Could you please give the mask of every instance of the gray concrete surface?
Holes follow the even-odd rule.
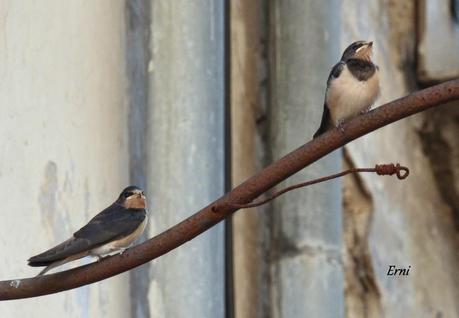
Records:
[[[343,288],[343,277],[341,257],[342,227],[340,181],[336,180],[289,193],[273,202],[273,221],[272,300],[272,317],[342,317],[344,313]],[[340,59],[339,9],[339,1],[275,1],[272,9],[270,26],[272,35],[271,58],[272,94],[270,120],[270,137],[272,157],[273,161],[310,139],[320,123],[327,77],[331,67]],[[341,158],[339,150],[293,176],[282,185],[286,186],[341,170]]]
[[[150,78],[150,101],[147,120],[147,175],[149,182],[149,195],[155,199],[151,206],[153,216],[150,226],[150,233],[156,234],[175,224],[224,193],[224,153],[223,38],[223,1],[202,0],[198,1],[153,1],[152,6]],[[151,317],[223,317],[225,312],[224,295],[224,228],[222,223],[211,230],[155,261],[150,274],[149,304]]]
[[[149,37],[151,20],[150,17],[150,0],[132,0],[125,2],[126,40],[126,71],[128,83],[127,97],[129,106],[129,117],[128,121],[129,131],[129,161],[130,183],[137,185],[148,191],[148,181],[146,177],[146,140],[148,99],[149,93],[148,76],[148,65],[150,57]],[[151,264],[149,263],[130,271],[130,283],[131,313],[132,317],[141,318],[146,318],[150,317],[148,301],[148,292],[150,284],[149,273]],[[147,227],[140,240],[144,240],[150,236]]]
[[[374,269],[378,299],[383,317],[459,317],[459,280],[457,242],[457,227],[454,214],[457,209],[457,200],[449,200],[447,194],[457,197],[457,176],[458,104],[452,103],[408,118],[388,126],[355,141],[346,146],[349,154],[356,166],[363,167],[381,163],[399,162],[410,167],[410,176],[402,182],[392,178],[383,178],[368,174],[362,175],[363,184],[368,190],[367,196],[372,200],[372,215],[365,244],[369,246],[369,261]],[[343,29],[342,47],[357,38],[365,38],[374,40],[375,60],[381,71],[381,95],[375,106],[401,97],[418,89],[416,81],[416,25],[413,20],[418,8],[414,0],[394,1],[390,7],[376,0],[360,2],[358,7],[354,6],[354,1],[346,1],[343,5],[342,17],[348,19]],[[389,265],[395,265],[399,268],[411,267],[409,276],[387,276]],[[444,65],[457,58],[457,53],[453,51],[453,56],[445,58]],[[347,317],[365,317],[350,309]],[[366,16],[365,23],[358,22],[357,16]],[[376,314],[369,317],[380,317]]]

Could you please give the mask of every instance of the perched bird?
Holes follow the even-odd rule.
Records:
[[[325,97],[324,107],[321,125],[313,137],[315,138],[332,128],[337,126],[343,132],[342,123],[345,121],[359,114],[368,111],[375,101],[379,94],[379,69],[371,60],[373,42],[357,41],[348,46],[344,52],[340,60],[332,69],[327,81],[327,87]]]
[[[42,275],[51,269],[69,262],[89,255],[97,257],[99,261],[105,255],[115,252],[123,253],[126,248],[141,235],[145,228],[148,220],[146,208],[146,198],[143,191],[139,188],[135,186],[129,186],[123,190],[116,201],[93,218],[83,227],[73,234],[71,238],[56,246],[42,253],[32,257],[28,261],[28,265],[36,267],[45,266],[47,267],[37,275]]]

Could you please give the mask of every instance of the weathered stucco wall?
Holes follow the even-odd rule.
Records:
[[[345,259],[347,278],[346,299],[347,317],[459,317],[459,262],[456,219],[458,186],[457,143],[459,134],[457,105],[450,104],[403,120],[353,142],[347,146],[351,165],[362,167],[371,166],[376,163],[397,162],[408,166],[411,171],[409,178],[402,182],[393,178],[362,175],[360,187],[356,180],[347,182],[345,188],[347,248],[350,252]],[[375,61],[380,66],[382,93],[378,105],[406,94],[416,88],[415,65],[415,1],[375,1],[345,1],[342,12],[343,22],[342,47],[357,39],[370,39],[375,41]],[[405,268],[411,267],[409,276],[396,277],[387,275],[389,265]],[[353,232],[357,240],[350,239]]]
[[[103,1],[65,2],[51,0],[35,2],[1,1],[0,6],[0,197],[2,203],[0,229],[0,279],[34,276],[40,269],[28,267],[26,261],[29,257],[50,247],[67,238],[94,215],[114,201],[128,181],[127,127],[124,91],[124,7],[121,2]],[[129,313],[129,283],[125,274],[115,278],[63,293],[38,298],[0,303],[0,317],[126,317]]]
[[[0,196],[3,220],[0,224],[0,279],[32,276],[40,270],[26,266],[26,258],[60,242],[115,199],[121,189],[131,181],[147,186],[152,220],[150,228],[151,236],[173,225],[223,193],[225,173],[224,107],[223,2],[210,0],[173,2],[160,0],[67,2],[47,0],[28,4],[9,0],[0,2]],[[459,317],[459,262],[457,232],[459,225],[459,104],[450,104],[399,122],[348,144],[343,166],[372,166],[376,163],[399,162],[408,166],[412,175],[405,181],[365,174],[287,194],[270,205],[253,211],[240,211],[234,220],[235,317],[343,317]],[[357,39],[375,40],[375,61],[380,67],[382,92],[378,105],[418,89],[415,67],[416,6],[414,0],[272,1],[232,1],[232,182],[237,184],[265,165],[308,140],[319,123],[327,74],[345,46]],[[54,316],[59,317],[221,317],[225,315],[224,238],[223,225],[219,226],[156,261],[135,271],[89,286],[41,298],[0,303],[0,317]],[[286,181],[287,185],[340,170],[341,152],[336,152]],[[409,277],[387,277],[388,266],[411,267]],[[125,19],[130,23],[126,40]],[[341,217],[341,202],[344,206],[343,223]]]
[[[236,186],[260,170],[266,163],[266,121],[267,33],[267,3],[263,0],[251,1],[237,0],[231,2],[231,35],[232,39],[231,52],[231,138],[232,186]],[[234,309],[235,317],[266,317],[269,313],[269,244],[270,230],[268,210],[270,206],[262,206],[257,208],[244,210],[237,213],[232,217],[233,225]]]
[[[344,312],[343,281],[343,271],[341,259],[342,236],[340,180],[330,182],[289,193],[275,200],[272,205],[271,289],[271,317],[340,317]],[[271,55],[270,108],[268,117],[269,125],[269,145],[272,162],[278,159],[310,139],[320,121],[326,82],[330,66],[336,62],[339,45],[339,0],[321,1],[273,1],[270,13]],[[337,151],[291,177],[281,185],[287,186],[340,170],[341,152]]]
[[[450,104],[396,123],[349,144],[344,157],[344,167],[367,167],[378,163],[399,162],[411,168],[411,177],[403,181],[388,177],[379,177],[367,174],[347,177],[342,184],[344,213],[343,217],[344,245],[343,252],[330,248],[336,260],[344,260],[344,316],[349,317],[458,317],[459,284],[457,227],[459,223],[458,104]],[[315,11],[328,5],[326,1],[316,7],[306,1],[269,2],[269,80],[271,84],[267,97],[271,110],[267,115],[271,135],[264,147],[272,150],[273,160],[305,141],[318,124],[328,71],[346,46],[353,41],[366,39],[375,41],[375,61],[380,67],[382,92],[378,105],[402,96],[419,88],[416,76],[416,33],[417,9],[415,1],[359,0],[341,2],[341,29],[335,33],[323,31],[334,10],[330,10],[325,18]],[[330,202],[341,203],[340,197],[327,185],[320,185],[285,195],[272,204],[272,222],[264,225],[273,228],[271,240],[265,242],[271,250],[269,259],[261,252],[264,244],[252,238],[262,222],[250,214],[235,216],[239,229],[234,229],[236,246],[250,256],[236,254],[236,299],[237,317],[256,317],[258,313],[246,303],[266,293],[266,289],[254,289],[243,284],[258,282],[250,272],[260,275],[260,258],[271,264],[270,288],[271,296],[269,307],[273,316],[286,317],[322,314],[339,315],[339,296],[320,309],[321,300],[333,294],[332,287],[321,290],[312,283],[320,280],[325,287],[328,267],[326,262],[315,268],[307,265],[323,256],[315,247],[325,245],[320,236],[321,220],[327,220],[328,241],[338,233],[333,216],[324,214],[333,210]],[[261,127],[254,125],[253,118],[260,103],[260,86],[254,83],[259,66],[253,60],[259,43],[254,33],[263,34],[257,27],[255,19],[244,19],[242,12],[250,12],[252,4],[234,5],[233,16],[235,20],[233,47],[233,122],[237,132],[233,132],[233,163],[241,163],[232,173],[242,180],[255,167],[249,162],[257,155],[253,146]],[[334,171],[331,157],[329,162],[311,166],[287,182],[299,181]],[[398,277],[386,276],[390,265],[410,269],[410,276]],[[306,297],[311,285],[315,295]],[[321,43],[323,33],[330,42]],[[337,283],[333,290],[343,292]],[[251,25],[250,31],[242,32],[247,25]]]

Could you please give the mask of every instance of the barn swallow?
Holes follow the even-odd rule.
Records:
[[[342,126],[343,122],[361,113],[367,112],[374,103],[380,92],[379,83],[379,68],[371,61],[373,42],[357,41],[348,46],[344,52],[340,60],[332,69],[327,81],[327,87],[325,97],[324,107],[321,125],[313,137],[315,138],[332,128],[337,127],[343,132]]]
[[[129,186],[123,190],[115,202],[94,217],[83,227],[74,233],[72,237],[60,244],[42,253],[32,257],[28,261],[28,265],[35,267],[47,266],[37,275],[39,276],[56,267],[77,259],[87,256],[92,256],[97,257],[99,261],[105,255],[115,252],[123,253],[125,249],[141,235],[146,226],[148,218],[146,208],[146,198],[143,191],[139,188],[135,186]]]

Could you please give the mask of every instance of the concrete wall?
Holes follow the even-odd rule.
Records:
[[[457,143],[459,132],[457,104],[450,104],[403,120],[362,138],[348,145],[348,164],[362,167],[371,166],[376,163],[399,162],[408,166],[412,173],[404,182],[365,174],[360,180],[350,181],[344,189],[346,206],[345,230],[347,238],[355,237],[347,241],[346,270],[346,317],[459,317],[459,273],[458,268],[459,258],[457,246],[458,185]],[[345,1],[342,12],[343,24],[342,49],[351,41],[363,38],[375,41],[375,61],[380,66],[382,93],[378,105],[402,96],[417,88],[415,56],[416,8],[415,1],[409,0],[388,3],[376,1],[360,1],[357,7],[354,1]],[[386,276],[390,264],[403,268],[411,267],[409,276],[401,277]]]
[[[273,202],[272,220],[271,275],[272,288],[271,303],[271,316],[276,317],[341,317],[344,311],[343,290],[343,275],[341,257],[341,220],[340,181],[336,180],[290,193],[281,197]],[[270,110],[268,118],[269,124],[271,160],[275,160],[309,140],[320,122],[327,77],[331,66],[339,59],[339,1],[274,1],[270,11],[271,45],[270,58],[271,93]],[[340,151],[337,151],[290,178],[281,185],[286,186],[335,172],[340,169]]]
[[[151,216],[151,233],[157,234],[224,193],[224,123],[223,2],[210,1],[171,3],[167,1],[97,2],[64,3],[59,1],[48,1],[30,5],[8,1],[1,4],[0,90],[2,99],[0,173],[5,222],[0,223],[2,252],[9,256],[0,268],[3,279],[35,275],[39,270],[25,266],[27,258],[64,240],[95,214],[115,200],[123,187],[132,182],[147,188]],[[1,317],[40,315],[74,317],[183,317],[187,315],[199,317],[221,317],[225,314],[224,227],[220,225],[150,266],[146,265],[127,274],[86,287],[38,299],[4,303],[0,307]]]
[[[155,0],[66,2],[46,0],[37,2],[0,1],[0,196],[4,223],[0,222],[1,279],[32,276],[40,270],[26,266],[26,258],[60,242],[114,200],[123,186],[134,182],[146,188],[150,202],[150,237],[169,227],[223,194],[225,181],[224,126],[224,60],[223,1],[174,1]],[[290,193],[276,200],[271,206],[238,213],[234,220],[235,317],[459,317],[459,258],[456,239],[459,226],[458,155],[458,106],[453,104],[404,120],[347,145],[343,166],[371,166],[376,163],[399,162],[410,166],[411,176],[405,181],[366,175],[328,183]],[[232,1],[232,184],[238,184],[266,164],[307,141],[319,124],[327,75],[346,45],[361,38],[375,41],[375,59],[381,70],[382,95],[377,104],[391,100],[418,88],[416,74],[416,6],[413,0],[385,1],[273,1]],[[225,269],[223,225],[219,226],[156,261],[129,273],[83,288],[35,299],[0,303],[0,317],[48,316],[67,317],[219,317],[225,316]],[[341,170],[342,152],[338,151],[287,180],[286,185]],[[396,278],[386,276],[388,265],[411,266],[410,277]]]
[[[127,110],[125,106],[124,27],[124,7],[121,2],[105,1],[62,2],[49,0],[37,2],[1,1],[0,7],[0,198],[2,205],[0,228],[0,271],[1,279],[34,276],[40,269],[28,267],[26,261],[31,256],[57,244],[68,237],[94,215],[114,201],[128,180]],[[0,303],[0,316],[5,317],[25,317],[36,316],[59,317],[126,317],[129,313],[128,275],[124,274],[96,284],[70,291],[40,298]]]
[[[313,316],[348,317],[458,317],[458,276],[457,230],[459,222],[457,144],[459,134],[457,105],[453,103],[407,119],[348,144],[344,159],[344,167],[367,167],[378,163],[399,162],[410,166],[411,176],[403,182],[371,175],[345,177],[344,184],[323,184],[288,194],[274,201],[271,222],[264,224],[258,211],[257,218],[248,212],[236,218],[239,228],[233,230],[243,256],[236,254],[236,290],[241,294],[236,296],[236,317],[256,317],[260,314],[248,305],[248,298],[259,307],[259,298],[271,293],[269,306],[273,317]],[[266,41],[270,51],[268,62],[261,57],[253,58],[262,42],[255,36],[262,34],[255,18],[245,18],[245,13],[253,11],[254,2],[234,5],[233,88],[237,132],[233,133],[235,154],[232,159],[240,165],[233,175],[239,178],[256,169],[250,162],[256,157],[257,137],[263,134],[263,116],[254,123],[253,118],[259,112],[262,84],[256,85],[257,63],[269,63],[268,79],[271,83],[267,104],[271,106],[267,116],[270,138],[262,144],[264,151],[270,151],[274,160],[307,140],[319,123],[326,78],[331,67],[348,44],[356,40],[366,39],[375,41],[375,61],[380,67],[382,93],[377,105],[397,98],[419,88],[416,70],[416,34],[419,18],[415,1],[358,1],[342,1],[339,11],[332,2],[313,3],[308,1],[272,1],[268,3],[270,38]],[[339,169],[340,153],[335,153],[288,180],[287,184],[323,175]],[[255,279],[263,270],[263,262],[270,263],[272,269],[268,291]],[[411,269],[409,277],[389,277],[386,272],[391,264]],[[268,226],[273,230],[271,240],[260,241],[260,225]],[[344,209],[342,237],[339,216],[341,203]],[[244,286],[247,281],[258,284],[258,292],[253,292],[253,286]],[[250,105],[245,113],[237,102]],[[450,55],[445,58],[453,61],[458,56]],[[264,254],[267,243],[270,257]],[[239,136],[247,129],[246,138]],[[340,197],[339,190],[343,190],[343,202]],[[450,25],[455,21],[441,21]],[[340,272],[344,269],[344,283]],[[344,252],[339,243],[344,241]]]
[[[129,124],[129,161],[130,183],[135,184],[146,190],[148,182],[146,174],[147,163],[145,159],[146,153],[147,122],[146,118],[149,104],[148,65],[150,57],[150,25],[151,21],[150,0],[132,0],[125,2],[126,30],[126,69],[128,84]],[[148,263],[130,271],[130,285],[131,313],[132,317],[149,317],[148,292],[150,284],[149,273],[152,263]],[[140,240],[151,237],[147,226]]]
[[[224,193],[224,108],[223,1],[206,0],[194,1],[180,1],[154,0],[151,9],[151,60],[149,64],[150,95],[147,122],[147,171],[149,196],[153,198],[152,209],[151,233],[159,233],[187,217]],[[223,317],[225,312],[224,237],[223,223],[154,262],[150,274],[151,282],[148,295],[151,317]]]

